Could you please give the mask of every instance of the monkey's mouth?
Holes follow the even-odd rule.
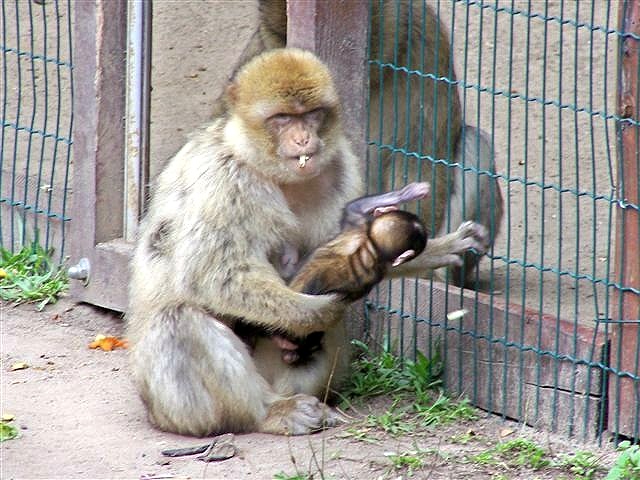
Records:
[[[306,163],[310,160],[310,156],[308,155],[302,154],[304,155],[300,155],[297,159],[297,167],[300,169],[304,169],[306,165]]]

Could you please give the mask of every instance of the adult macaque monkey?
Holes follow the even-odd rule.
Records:
[[[337,383],[346,371],[348,339],[343,324],[343,305],[334,295],[308,295],[289,289],[276,267],[286,248],[293,248],[302,258],[337,234],[344,205],[362,194],[361,166],[353,154],[341,128],[339,100],[328,68],[312,54],[298,49],[276,49],[256,57],[239,71],[227,92],[225,113],[193,136],[159,174],[133,257],[127,322],[134,380],[152,421],[159,429],[199,436],[223,432],[258,431],[285,434],[305,434],[336,422],[336,414],[316,398],[325,391],[332,377]],[[252,354],[233,328],[237,320],[302,339],[314,332],[323,332],[322,350],[304,365],[289,365],[281,360],[282,350],[268,337],[259,339]],[[437,267],[471,247],[480,248],[477,229],[469,225],[435,242],[442,251],[432,262]]]
[[[499,185],[491,175],[495,173],[494,156],[489,143],[480,130],[463,124],[460,102],[455,82],[456,78],[447,31],[439,21],[430,3],[417,0],[371,0],[371,58],[381,64],[392,64],[423,72],[438,78],[449,78],[451,84],[413,74],[407,77],[391,68],[371,64],[370,91],[371,104],[369,138],[376,143],[417,153],[426,160],[394,154],[386,150],[371,150],[371,160],[375,166],[380,161],[381,183],[374,174],[370,180],[370,191],[388,191],[402,186],[407,181],[428,181],[432,188],[431,197],[421,202],[420,215],[433,237],[437,238],[456,229],[465,221],[474,221],[488,228],[482,251],[487,251],[493,243],[501,224],[503,213],[503,200]],[[259,26],[241,57],[240,65],[262,51],[285,46],[287,25],[286,0],[259,0]],[[437,262],[431,262],[435,254],[445,254],[440,239],[428,244],[425,254],[395,270],[394,275],[415,275],[426,276]],[[479,257],[468,251],[464,256],[463,269],[457,255],[450,256],[451,264],[457,264],[451,271],[451,279],[456,285],[473,286]],[[441,163],[443,159],[455,162],[457,166],[449,168]],[[225,107],[219,101],[213,109],[218,115]]]
[[[294,49],[267,51],[240,70],[227,92],[227,113],[193,136],[158,177],[132,264],[128,333],[132,346],[132,367],[135,381],[153,424],[164,430],[200,436],[229,431],[259,431],[283,434],[304,434],[335,423],[336,415],[316,398],[327,386],[337,351],[347,346],[342,321],[343,305],[332,296],[303,295],[288,288],[269,259],[279,256],[286,244],[305,254],[337,234],[343,205],[361,193],[362,181],[359,162],[354,157],[341,128],[339,100],[328,69],[312,53]],[[265,360],[252,357],[245,344],[231,331],[235,317],[270,330],[280,329],[300,338],[317,331],[325,331],[323,354],[312,364],[302,367],[270,366],[271,386],[260,373]]]

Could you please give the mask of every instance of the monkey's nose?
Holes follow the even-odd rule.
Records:
[[[295,138],[295,143],[299,146],[305,146],[308,144],[309,140],[309,138],[307,137],[300,137],[296,139]]]

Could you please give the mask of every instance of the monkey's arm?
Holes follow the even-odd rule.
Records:
[[[342,310],[333,295],[316,296],[299,293],[289,288],[269,265],[254,266],[247,272],[235,272],[225,281],[215,283],[209,289],[205,288],[201,289],[210,291],[210,303],[208,307],[215,312],[242,318],[245,323],[256,325],[271,331],[283,331],[295,336],[302,337],[314,331],[325,330],[335,323],[338,312]]]
[[[341,224],[342,229],[358,226],[365,222],[368,216],[372,214],[378,209],[384,209],[384,207],[394,207],[400,204],[424,198],[427,196],[430,190],[430,185],[426,182],[415,182],[407,185],[401,189],[377,195],[371,195],[362,197],[349,202],[344,209]]]
[[[481,254],[485,253],[487,249],[489,234],[485,226],[472,222],[464,222],[456,231],[442,236],[430,239],[421,255],[410,261],[393,268],[388,272],[387,276],[394,278],[406,276],[423,276],[437,268],[462,265],[462,255],[470,249],[475,249]]]

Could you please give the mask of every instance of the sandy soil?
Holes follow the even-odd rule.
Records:
[[[572,476],[555,468],[536,471],[470,463],[467,458],[494,445],[499,439],[530,438],[553,455],[585,450],[601,456],[601,465],[609,465],[613,457],[610,447],[568,442],[563,437],[535,431],[492,416],[476,421],[417,431],[405,436],[392,436],[376,429],[364,429],[359,417],[371,410],[382,415],[388,407],[383,400],[350,410],[348,424],[315,435],[290,438],[260,434],[236,435],[237,456],[224,461],[206,464],[192,457],[166,458],[159,453],[162,449],[201,445],[208,441],[157,431],[148,424],[143,406],[132,387],[127,368],[127,351],[120,349],[109,352],[89,349],[88,345],[98,333],[121,336],[124,327],[120,315],[63,300],[41,312],[35,312],[33,305],[0,307],[0,413],[15,415],[13,423],[21,430],[18,438],[0,443],[0,479],[51,478],[69,479],[110,478],[154,478],[269,479],[278,474],[313,473],[315,478],[350,479],[379,479],[416,478],[485,480],[502,473],[508,479],[548,479]],[[392,467],[389,455],[412,451],[423,451],[425,466],[412,472]],[[10,371],[15,362],[26,362],[29,369]]]

